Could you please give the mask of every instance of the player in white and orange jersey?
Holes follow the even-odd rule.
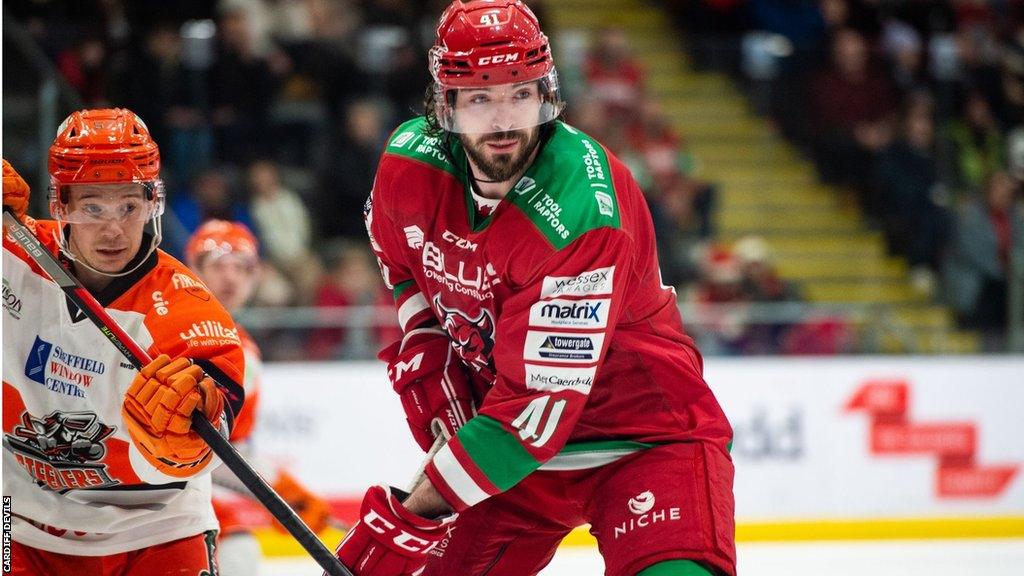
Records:
[[[186,262],[230,313],[234,314],[246,304],[258,283],[261,265],[257,239],[244,224],[211,219],[198,228],[186,245]],[[220,525],[218,548],[221,576],[255,576],[259,571],[260,549],[252,530],[265,522],[266,514],[253,515],[237,505],[238,495],[249,496],[248,490],[227,470],[218,470],[213,474],[214,490],[213,504]],[[262,364],[260,350],[249,334],[239,325],[238,329],[245,355],[244,385],[246,401],[243,409],[236,419],[230,440],[243,455],[256,463],[251,444],[251,437],[259,404]],[[326,528],[329,516],[328,504],[307,489],[285,470],[268,466],[260,466],[260,472],[315,533]]]
[[[28,256],[4,235],[3,278],[5,316],[3,326],[3,492],[11,497],[13,575],[142,576],[216,573],[215,536],[217,525],[211,506],[211,471],[218,463],[207,444],[191,428],[191,413],[198,408],[227,437],[243,405],[244,360],[238,332],[229,314],[185,266],[158,248],[164,202],[159,151],[142,120],[126,109],[76,111],[61,124],[49,153],[51,221],[27,218],[29,188],[5,160],[2,202],[36,234],[45,249],[58,256],[113,319],[155,359],[138,372]]]

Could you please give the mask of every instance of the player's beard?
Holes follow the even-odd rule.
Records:
[[[526,169],[532,158],[532,152],[535,150],[540,137],[540,128],[533,128],[528,130],[520,130],[491,133],[472,140],[467,134],[459,134],[460,140],[468,156],[488,180],[495,182],[506,182]],[[513,153],[505,154],[491,154],[486,151],[487,142],[507,140],[516,139],[519,144]]]

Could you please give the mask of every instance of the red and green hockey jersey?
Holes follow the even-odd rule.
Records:
[[[426,470],[430,480],[457,511],[507,489],[537,469],[568,470],[599,466],[655,444],[682,441],[729,442],[733,431],[702,375],[702,359],[682,327],[674,290],[661,284],[651,217],[639,187],[623,164],[593,139],[560,121],[524,176],[486,219],[477,217],[468,181],[465,153],[455,141],[446,154],[439,139],[428,135],[422,117],[401,125],[389,139],[379,165],[374,188],[364,210],[371,241],[387,284],[392,287],[404,331],[436,320],[446,330],[461,358],[489,383],[478,412],[436,456]]]

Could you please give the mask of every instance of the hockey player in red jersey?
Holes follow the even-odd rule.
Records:
[[[361,520],[339,545],[338,556],[360,576],[401,574],[517,576],[535,574],[548,563],[561,539],[578,525],[590,524],[610,576],[735,574],[733,467],[728,451],[732,428],[702,376],[702,358],[682,326],[673,289],[661,284],[650,213],[638,185],[621,162],[591,137],[558,120],[563,105],[549,45],[533,13],[519,0],[455,0],[442,15],[429,61],[433,78],[424,115],[400,126],[387,141],[364,216],[385,281],[393,288],[405,340],[383,354],[417,440],[426,446],[432,428],[452,436],[426,467],[426,478],[408,495],[383,487],[371,487],[361,505]],[[463,379],[447,359],[454,353],[477,377]]]
[[[258,283],[261,267],[258,242],[253,234],[244,224],[219,220],[209,220],[201,225],[190,238],[186,246],[186,262],[230,313],[235,314],[246,304]],[[251,444],[258,406],[262,374],[262,363],[260,351],[256,343],[242,327],[238,326],[238,332],[245,355],[245,404],[236,419],[230,438],[233,445],[251,462],[255,462],[261,474],[314,532],[320,532],[327,527],[329,516],[328,503],[310,491],[286,470],[267,465],[262,466]],[[269,516],[262,510],[239,505],[239,497],[251,497],[250,493],[230,471],[222,466],[213,472],[213,504],[220,527],[218,544],[220,576],[258,576],[261,559],[260,546],[253,533],[254,529],[265,524]]]
[[[30,189],[4,160],[3,203],[35,233],[45,249],[58,256],[113,319],[155,359],[138,372],[18,245],[4,235],[3,276],[6,316],[3,323],[3,371],[4,493],[11,497],[13,575],[83,576],[142,576],[216,573],[215,542],[216,520],[211,509],[211,470],[218,464],[208,445],[191,428],[191,413],[198,407],[226,437],[243,405],[243,354],[236,328],[228,314],[185,266],[158,249],[164,200],[159,151],[142,120],[126,109],[76,111],[61,124],[49,153],[51,221],[34,220],[26,215]]]

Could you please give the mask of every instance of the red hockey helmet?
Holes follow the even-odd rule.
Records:
[[[455,0],[440,17],[435,43],[429,54],[430,69],[435,85],[435,107],[439,122],[444,129],[456,132],[464,131],[456,120],[456,94],[459,89],[513,89],[527,83],[538,82],[539,104],[535,120],[519,120],[512,128],[524,128],[547,122],[557,117],[564,105],[560,97],[557,76],[547,36],[542,32],[536,16],[521,0]]]
[[[213,219],[202,224],[189,239],[186,246],[186,261],[190,267],[196,267],[199,263],[201,258],[208,256],[215,258],[228,255],[234,255],[245,259],[258,260],[258,242],[249,228],[242,223]]]

